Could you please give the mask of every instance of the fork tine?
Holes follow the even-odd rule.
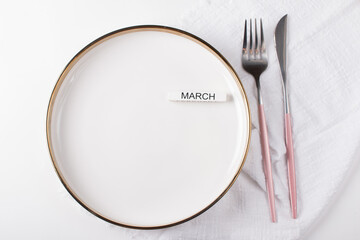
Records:
[[[261,34],[260,38],[261,36],[260,43],[260,48],[261,52],[264,52],[265,50],[264,36],[263,29],[262,19],[260,17],[260,36]]]
[[[255,25],[254,23],[255,27],[255,55],[258,51],[258,35],[257,31],[258,33],[257,28],[257,20],[255,17]]]
[[[249,45],[250,50],[249,51],[251,55],[252,53],[253,47],[252,32],[252,19],[250,19],[250,45],[249,43],[250,47]]]
[[[247,49],[247,20],[245,20],[244,32],[243,43],[243,53],[245,53]]]

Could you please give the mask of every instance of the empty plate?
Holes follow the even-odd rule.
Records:
[[[50,100],[47,118],[47,138],[52,160],[59,177],[67,190],[86,209],[97,216],[111,223],[132,228],[149,229],[171,226],[188,220],[204,212],[223,196],[234,182],[240,171],[247,153],[250,135],[250,115],[246,95],[238,77],[227,61],[212,47],[202,40],[186,32],[172,28],[160,26],[135,26],[116,31],[99,38],[80,51],[69,63],[59,78]]]

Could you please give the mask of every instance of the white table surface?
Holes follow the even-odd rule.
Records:
[[[170,1],[163,0],[151,1],[117,1],[54,1],[2,1],[0,12],[0,74],[0,124],[0,239],[86,239],[119,239],[118,233],[113,226],[93,216],[75,202],[64,189],[57,177],[52,166],[46,143],[45,123],[48,100],[58,76],[66,64],[82,47],[103,34],[127,26],[145,24],[158,24],[178,27],[181,15],[195,4],[194,0]],[[355,163],[352,172],[344,182],[333,201],[305,238],[309,240],[322,239],[358,239],[360,235],[358,224],[360,220],[360,164]]]

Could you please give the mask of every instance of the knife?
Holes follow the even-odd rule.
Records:
[[[287,154],[288,176],[289,190],[291,210],[292,216],[294,219],[297,218],[297,199],[296,184],[295,167],[293,147],[292,136],[291,123],[290,110],[288,98],[287,84],[286,69],[286,57],[287,23],[287,14],[281,18],[276,27],[275,32],[275,40],[276,50],[280,66],[283,83],[283,95],[284,99],[285,119],[285,137]]]

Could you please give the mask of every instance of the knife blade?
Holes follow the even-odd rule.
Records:
[[[286,152],[287,157],[288,173],[289,193],[292,217],[297,219],[297,203],[296,180],[294,154],[292,138],[291,119],[290,114],[290,110],[288,98],[287,83],[286,67],[287,59],[287,14],[281,18],[276,27],[275,32],[275,42],[276,50],[280,66],[283,83],[284,106],[285,118],[285,138],[287,153]]]
[[[286,85],[286,55],[287,29],[287,14],[281,18],[278,23],[275,30],[275,42],[276,50],[280,66],[283,81]]]

